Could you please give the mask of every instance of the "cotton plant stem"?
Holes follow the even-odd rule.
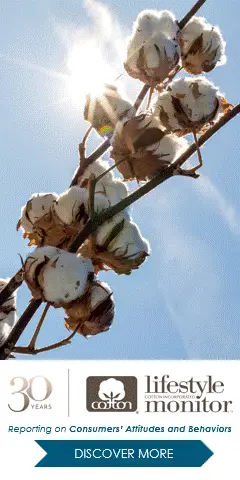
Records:
[[[89,219],[85,226],[73,240],[68,250],[73,253],[76,252],[86,239],[100,226],[105,222],[131,205],[168,179],[173,176],[175,171],[185,163],[197,150],[196,144],[194,143],[177,159],[163,171],[130,195],[118,203],[97,216],[94,220],[94,225],[92,219]],[[24,330],[41,304],[41,300],[32,300],[30,304],[22,315],[10,334],[5,344],[0,347],[0,360],[6,360],[9,356]],[[199,148],[211,138],[226,124],[234,118],[240,113],[240,104],[239,104],[230,110],[212,127],[203,135],[198,140]]]
[[[39,322],[34,333],[30,342],[28,346],[29,350],[35,350],[36,341],[40,332],[48,311],[51,305],[49,304],[51,303],[47,303],[42,314]]]
[[[82,323],[82,319],[81,321],[79,321],[76,327],[72,333],[68,336],[62,340],[53,344],[37,349],[31,349],[30,346],[26,347],[20,347],[22,346],[16,347],[13,349],[14,353],[26,354],[31,355],[36,355],[44,352],[53,350],[61,347],[71,343],[72,338],[73,339]]]
[[[207,1],[205,0],[198,0],[194,6],[192,8],[186,15],[179,23],[179,26],[180,30],[184,28],[189,21],[198,11],[204,4]]]
[[[87,158],[82,162],[79,167],[76,171],[70,185],[70,187],[77,185],[78,180],[80,176],[84,173],[85,169],[104,154],[108,150],[110,146],[110,141],[111,140],[107,139]],[[5,287],[0,293],[0,306],[6,301],[11,294],[21,286],[22,280],[19,282],[17,279],[18,272],[9,282]],[[198,0],[192,8],[186,15],[179,23],[179,28],[182,29],[188,22],[197,12],[207,0]],[[148,85],[144,85],[133,106],[136,108],[136,114],[150,88]]]

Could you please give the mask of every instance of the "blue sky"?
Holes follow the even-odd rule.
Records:
[[[239,280],[240,202],[239,185],[240,181],[238,152],[239,118],[228,125],[203,148],[204,165],[199,181],[183,178],[173,178],[133,206],[132,214],[143,234],[151,243],[152,253],[147,262],[129,277],[108,273],[101,276],[113,289],[117,307],[114,325],[109,332],[86,340],[77,335],[72,345],[38,357],[40,359],[98,359],[179,359],[240,358],[239,299]],[[79,65],[84,85],[104,76],[111,64],[109,82],[123,72],[120,58],[124,56],[124,42],[139,11],[146,8],[171,9],[179,19],[191,8],[193,1],[117,1],[109,0],[102,4],[89,0],[83,3],[79,0],[18,1],[2,0],[1,5],[0,25],[1,45],[0,49],[1,127],[0,133],[1,163],[0,214],[1,222],[0,250],[1,266],[0,277],[11,276],[20,266],[19,253],[25,256],[30,249],[15,227],[20,215],[20,210],[32,193],[53,191],[60,193],[67,188],[78,162],[77,147],[87,125],[82,119],[82,111],[70,94],[69,81],[69,57],[75,44],[81,45],[83,40],[96,51],[87,65],[82,58],[84,51],[80,50]],[[212,24],[219,25],[227,42],[227,65],[214,70],[209,77],[234,105],[239,102],[239,22],[236,15],[238,1],[225,2],[207,1],[201,12]],[[39,347],[63,338],[67,333],[63,325],[63,311],[51,309],[39,340]],[[125,74],[120,81],[132,100],[141,87],[140,83],[128,79]],[[30,298],[27,288],[23,286],[18,293],[18,309],[20,315]],[[37,314],[19,343],[25,345],[37,320]],[[93,135],[89,143],[89,152],[98,145],[100,139]],[[94,67],[100,54],[104,62],[100,73]]]

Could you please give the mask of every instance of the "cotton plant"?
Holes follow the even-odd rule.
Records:
[[[174,13],[167,10],[148,10],[141,11],[133,25],[132,34],[127,40],[124,64],[125,71],[133,78],[145,83],[135,103],[121,96],[118,86],[110,84],[104,85],[95,96],[91,91],[86,100],[83,117],[91,125],[79,146],[80,162],[69,188],[61,194],[51,193],[34,193],[21,210],[21,217],[17,226],[28,240],[31,247],[36,246],[22,262],[22,268],[8,284],[7,280],[0,280],[0,295],[10,284],[19,285],[24,280],[33,296],[26,314],[30,319],[39,303],[46,302],[44,310],[32,339],[27,347],[12,347],[17,341],[8,340],[17,321],[16,310],[16,299],[11,287],[9,298],[0,304],[0,348],[6,342],[7,350],[22,353],[34,354],[69,344],[76,332],[85,337],[107,332],[112,325],[115,313],[115,303],[112,288],[98,277],[99,273],[105,276],[109,270],[118,275],[129,275],[144,265],[151,252],[150,243],[143,235],[129,212],[128,207],[165,180],[176,174],[197,178],[196,172],[202,165],[200,146],[224,124],[236,114],[232,105],[226,101],[219,89],[202,74],[211,72],[216,66],[224,64],[226,59],[226,45],[221,31],[202,17],[187,15],[179,22]],[[59,342],[39,349],[35,348],[36,339],[50,306],[57,308],[71,335]],[[92,129],[107,140],[89,157],[85,157],[85,145],[89,134]],[[200,165],[186,170],[182,168],[193,152],[197,152]],[[103,153],[109,148],[113,165],[101,157]],[[175,79],[181,69],[188,72],[189,76]],[[149,91],[149,99],[139,113],[141,104]],[[193,134],[195,143],[189,148],[189,134]],[[130,190],[134,186],[130,182],[138,189],[132,194]],[[22,323],[21,317],[18,322],[20,332]],[[2,353],[2,358],[8,358],[8,353]],[[139,182],[145,183],[139,188]]]
[[[3,345],[9,336],[13,328],[16,324],[18,320],[16,310],[16,292],[14,292],[3,305],[0,306],[0,347]],[[0,293],[7,284],[10,279],[4,279],[0,278]]]
[[[202,17],[194,16],[183,29],[181,33],[181,54],[182,64],[184,68],[188,73],[196,75],[206,72],[207,73],[211,71],[216,67],[226,63],[226,55],[225,51],[226,47],[226,43],[219,28],[208,23],[206,19]]]
[[[128,39],[127,54],[124,64],[125,69],[130,76],[152,86],[156,85],[162,82],[178,64],[180,60],[179,29],[176,18],[172,12],[168,11],[145,10],[139,14],[133,26],[132,36]]]
[[[174,161],[176,157],[180,155],[188,147],[188,143],[186,139],[180,138],[172,134],[166,134],[158,118],[149,113],[144,113],[132,119],[118,124],[112,142],[111,158],[113,158],[119,171],[123,176],[126,181],[135,179],[138,181],[145,181],[151,179]]]

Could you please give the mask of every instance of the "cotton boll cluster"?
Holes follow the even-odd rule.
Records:
[[[53,247],[40,247],[28,256],[24,265],[24,278],[32,292],[33,296],[49,302],[57,306],[66,304],[78,298],[81,298],[88,288],[89,284],[93,277],[93,268],[91,260],[80,255],[76,255]]]
[[[129,75],[142,81],[150,85],[154,86],[163,81],[178,64],[180,60],[179,30],[175,16],[171,12],[165,11],[146,10],[140,13],[136,21],[133,26],[133,32],[128,42],[127,53],[127,57],[124,66]]]
[[[57,195],[54,193],[38,193],[40,194],[34,193],[25,206],[21,210],[21,217],[18,223],[17,228],[21,228],[25,233],[29,232],[30,234],[33,230],[33,226],[37,220],[39,220],[44,214],[48,213],[55,200],[57,199]]]
[[[107,331],[111,327],[114,316],[115,305],[111,290],[107,284],[103,282],[93,282],[87,293],[81,301],[72,302],[71,306],[65,309],[67,315],[66,322],[66,327],[71,330],[75,330],[78,326],[78,333],[86,337],[90,335],[95,335]]]
[[[158,117],[163,127],[169,132],[176,132],[182,134],[186,134],[190,132],[194,129],[198,130],[210,122],[218,120],[219,116],[222,112],[221,101],[221,95],[217,87],[216,87],[204,77],[188,78],[184,77],[174,81],[170,84],[166,91],[162,92],[159,96],[154,108],[153,114]]]
[[[84,116],[85,120],[89,121],[93,127],[97,130],[100,135],[105,136],[111,135],[114,127],[120,118],[125,117],[130,117],[134,115],[135,111],[132,104],[126,100],[122,98],[117,89],[114,85],[105,85],[101,94],[97,96],[88,95],[87,98],[84,110]]]
[[[194,16],[187,24],[181,32],[181,47],[182,63],[185,70],[192,74],[199,74],[205,72],[209,72],[214,69],[216,65],[223,65],[226,61],[225,49],[226,44],[219,28],[208,23],[205,18]]]
[[[97,183],[95,189],[96,194],[101,193],[105,195],[109,201],[110,205],[114,205],[120,201],[128,196],[128,187],[119,179],[114,175],[113,171],[110,171],[103,176]],[[79,179],[78,182],[80,186],[87,186],[89,180],[92,175],[96,178],[106,172],[109,168],[109,164],[101,159],[98,159],[86,168],[83,174]]]
[[[8,338],[11,332],[17,321],[16,306],[16,293],[13,293],[3,305],[1,305],[0,310],[0,345],[1,347]],[[9,280],[10,279],[0,279],[0,293],[7,284]]]
[[[118,170],[122,173],[125,180],[133,179],[137,179],[138,181],[150,179],[173,162],[172,161],[186,149],[188,145],[186,140],[178,138],[173,135],[166,135],[159,119],[148,113],[139,115],[139,116],[120,125],[117,129],[113,138],[111,156],[117,164],[120,160],[122,162],[117,165]]]
[[[66,249],[70,243],[72,238],[81,230],[88,220],[88,190],[76,186],[69,189],[61,195],[57,196],[56,194],[52,194],[52,201],[50,204],[50,194],[39,196],[36,193],[32,198],[38,200],[38,203],[30,199],[22,210],[22,216],[18,224],[24,231],[24,238],[29,238],[29,245],[44,246],[42,245],[57,246]],[[31,226],[26,221],[26,212],[30,210],[31,214]],[[39,205],[40,199],[43,204],[45,197],[48,202],[48,210],[46,204],[40,210]]]

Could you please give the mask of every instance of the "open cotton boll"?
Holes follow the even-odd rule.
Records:
[[[25,206],[21,210],[21,217],[18,223],[17,228],[21,227],[24,232],[32,232],[34,223],[47,213],[48,213],[54,202],[57,198],[57,195],[54,193],[37,193],[32,195],[32,196]]]
[[[16,308],[16,292],[14,292],[7,300],[4,304],[0,306],[0,346],[3,345],[9,336],[11,332],[17,321]],[[0,279],[0,292],[2,291],[5,286],[6,286],[10,279]]]
[[[216,87],[204,77],[188,78],[184,77],[174,81],[169,85],[168,89],[160,94],[153,110],[153,114],[158,117],[163,127],[172,132],[177,132],[182,130],[191,132],[193,128],[199,128],[210,121],[217,120],[221,111],[221,107],[220,103],[221,95],[217,87]]]
[[[117,88],[113,85],[105,85],[103,88],[102,93],[97,96],[88,95],[87,98],[84,110],[84,116],[85,120],[89,121],[93,127],[97,130],[100,135],[105,136],[111,135],[113,131],[113,128],[119,119],[123,116],[129,115],[133,116],[135,112],[133,105],[128,101],[122,98]]]
[[[54,204],[54,209],[59,219],[65,224],[70,225],[77,221],[79,222],[83,219],[87,220],[88,200],[88,191],[84,188],[79,187],[81,186],[74,186],[69,189],[61,195],[58,198]]]
[[[37,248],[27,256],[26,260],[24,264],[24,279],[26,283],[31,291],[34,298],[41,298],[42,296],[41,286],[40,286],[38,277],[40,273],[42,268],[46,265],[51,258],[55,256],[60,254],[61,250],[60,250],[55,247],[46,246]]]
[[[110,202],[112,206],[116,204],[128,196],[129,192],[129,190],[126,184],[125,184],[120,180],[116,179],[113,183],[105,184],[105,193]]]
[[[166,135],[157,143],[149,146],[145,149],[151,152],[161,160],[166,160],[171,163],[179,156],[189,147],[189,143],[185,138],[170,134],[171,135]]]
[[[96,234],[96,243],[98,246],[102,246],[108,241],[109,237],[111,237],[112,232],[114,232],[118,225],[122,225],[131,218],[130,217],[129,215],[126,211],[123,211],[113,217],[98,228]]]
[[[226,57],[225,53],[226,43],[219,28],[208,23],[205,18],[194,16],[187,24],[181,32],[181,48],[183,68],[191,74],[199,74],[203,72],[210,72],[216,65],[223,65],[226,61]]]
[[[138,181],[145,181],[153,177],[165,168],[179,155],[187,148],[187,142],[176,137],[167,135],[160,122],[159,118],[155,117],[148,113],[144,113],[125,123],[123,127],[115,132],[112,145],[111,157],[118,163],[121,160],[117,167],[122,174],[125,180],[134,179]]]
[[[173,38],[176,37],[179,30],[177,23],[176,18],[172,12],[165,10],[161,11],[155,10],[143,10],[138,16],[133,26],[133,30],[132,37],[138,38],[141,43],[149,39],[155,34],[161,32]]]
[[[90,259],[71,253],[62,251],[51,259],[46,265],[43,270],[41,278],[39,276],[39,281],[41,285],[43,296],[45,300],[54,304],[66,304],[82,296],[86,291],[89,285],[89,280],[93,273],[93,266]]]
[[[134,259],[139,256],[142,252],[146,252],[146,257],[150,252],[150,245],[148,241],[142,237],[141,233],[138,227],[134,222],[130,221],[126,221],[123,228],[119,234],[109,243],[108,247],[108,251],[113,252],[116,257],[123,257],[129,259]]]
[[[114,205],[120,201],[128,196],[129,191],[127,186],[119,179],[115,176],[112,170],[109,172],[97,182],[95,189],[96,194],[101,193],[105,195],[109,201],[110,205]],[[89,179],[93,174],[96,178],[109,169],[109,164],[102,159],[97,160],[87,167],[83,174],[78,181],[80,185],[86,187]]]
[[[81,301],[72,302],[71,306],[65,310],[68,316],[66,320],[66,327],[71,330],[74,330],[80,322],[78,332],[84,336],[90,336],[105,332],[111,327],[114,316],[115,305],[111,290],[107,284],[103,282],[94,282],[87,293]]]
[[[153,86],[164,80],[177,65],[180,59],[180,49],[178,41],[178,36],[179,28],[173,13],[166,11],[154,11],[148,10],[140,13],[133,27],[133,32],[128,42],[127,53],[127,57],[124,66],[129,75]]]
[[[86,187],[89,179],[90,179],[90,177],[94,175],[95,179],[101,175],[106,172],[109,168],[109,163],[101,159],[99,159],[89,165],[84,171],[82,175],[78,180],[79,185],[82,186]],[[111,171],[104,175],[104,177],[97,183],[96,188],[96,192],[101,189],[101,185],[105,183],[109,183],[114,181],[114,175],[112,169]]]

